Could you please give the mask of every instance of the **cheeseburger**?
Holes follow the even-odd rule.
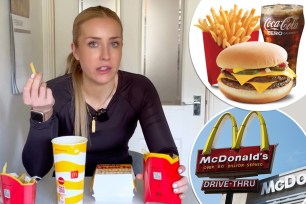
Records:
[[[261,42],[246,42],[231,46],[223,50],[218,56],[216,60],[217,64],[222,70],[218,78],[218,85],[220,90],[227,98],[244,103],[269,103],[280,99],[288,95],[293,86],[293,81],[296,76],[294,72],[289,67],[287,61],[287,53],[285,49],[273,43]]]

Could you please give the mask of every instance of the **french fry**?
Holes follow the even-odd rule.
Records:
[[[223,39],[222,46],[222,48],[225,48],[230,46],[230,45],[226,39]]]
[[[2,173],[6,173],[7,169],[7,163],[6,161],[3,167]]]
[[[210,30],[211,35],[215,42],[217,42],[218,37],[217,36],[215,32],[211,31]]]
[[[255,30],[253,29],[255,28],[250,26],[246,32],[246,36],[252,35],[250,34]]]
[[[220,46],[222,45],[222,36],[220,34],[217,38],[217,45]]]
[[[249,25],[249,24],[255,13],[255,9],[253,8],[250,13],[246,18],[243,24],[243,27],[247,28]]]
[[[214,28],[214,24],[215,25],[212,19],[208,14],[206,17],[211,27]]]
[[[255,27],[260,19],[260,16],[256,16],[252,17],[252,18],[249,25],[253,27]]]
[[[210,9],[212,15],[215,22],[219,24],[221,23],[219,18],[218,18],[216,13],[213,7]]]
[[[240,39],[241,38],[237,37],[234,42],[234,44],[236,44],[240,43]]]
[[[245,29],[241,27],[240,29],[239,27],[239,29],[235,34],[236,37],[240,37]]]
[[[24,173],[20,175],[17,179],[22,183],[26,183],[26,178],[25,180],[26,174],[27,173]]]
[[[208,24],[206,19],[203,20],[203,25],[205,32],[209,32],[210,30],[210,26]]]
[[[223,39],[227,39],[227,33],[225,29],[224,31],[223,29],[222,34]]]
[[[258,24],[254,29],[254,31],[256,31],[260,30],[260,25]]]
[[[252,37],[248,35],[248,36],[243,37],[240,41],[240,43],[248,41],[248,40]]]
[[[225,48],[238,43],[245,42],[249,40],[252,32],[260,30],[260,26],[258,23],[260,19],[260,16],[255,16],[256,9],[254,8],[245,11],[237,6],[235,3],[232,9],[228,10],[224,10],[222,6],[219,7],[219,12],[216,11],[212,6],[210,10],[211,15],[206,15],[206,19],[198,19],[198,24],[194,26],[198,26],[203,32],[210,32],[211,36],[218,46]]]
[[[231,29],[231,36],[234,36],[236,29],[236,23],[233,23]]]
[[[236,36],[232,36],[228,42],[231,46],[235,41],[237,37]]]
[[[30,69],[31,67],[32,74],[36,74],[36,70],[33,63],[31,61],[30,65]]]
[[[240,36],[240,39],[244,38],[246,35],[246,30],[244,28]]]
[[[225,30],[227,34],[228,37],[231,37],[231,30],[228,20],[225,24]]]
[[[242,13],[243,13],[243,9],[240,9],[239,11],[236,19],[241,19]]]
[[[243,24],[245,21],[245,20],[249,14],[249,11],[246,11],[242,17],[241,20]]]
[[[238,14],[238,7],[235,3],[234,5],[234,9],[232,18],[230,22],[233,23],[236,21],[236,18]]]

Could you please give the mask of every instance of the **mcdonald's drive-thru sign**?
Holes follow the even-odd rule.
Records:
[[[271,173],[276,147],[276,145],[270,145],[268,139],[268,135],[265,121],[261,113],[257,111],[251,111],[244,119],[239,129],[238,128],[235,118],[232,114],[228,112],[222,115],[217,121],[210,133],[203,150],[198,150],[196,166],[196,175],[199,177],[222,178],[232,178],[229,180],[203,180],[202,190],[206,191],[207,193],[219,191],[220,192],[228,190],[236,190],[240,192],[251,190],[255,191],[258,190],[258,179],[243,179],[233,180],[233,178],[237,178],[251,176],[256,176],[259,174],[267,174]],[[241,146],[241,142],[248,124],[254,117],[256,115],[260,123],[261,146]],[[218,129],[221,128],[226,120],[231,120],[232,124],[232,129],[231,134],[232,140],[232,144],[231,148],[213,148],[213,143]]]
[[[271,203],[278,204],[282,203],[299,204],[306,203],[306,166],[303,166],[296,169],[292,169],[292,170],[275,175],[259,180],[259,190],[256,192],[249,192],[240,194],[238,193],[233,199],[232,203],[239,204]]]

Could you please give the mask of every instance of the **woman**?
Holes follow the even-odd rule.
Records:
[[[121,21],[117,15],[109,9],[99,6],[86,9],[77,16],[73,25],[73,41],[71,45],[72,52],[68,57],[68,64],[66,74],[49,81],[47,83],[43,82],[41,73],[31,76],[24,87],[23,94],[24,103],[32,108],[29,134],[22,155],[24,165],[30,175],[42,177],[51,169],[53,162],[51,139],[57,136],[70,135],[81,135],[89,138],[86,160],[86,175],[92,175],[97,164],[108,163],[133,163],[128,153],[128,143],[134,132],[138,121],[140,122],[148,147],[151,152],[178,154],[175,144],[166,121],[158,95],[152,83],[144,76],[118,70],[121,61],[123,41]],[[187,178],[183,177],[173,184],[174,192],[183,197],[183,193],[187,188]],[[178,170],[181,174],[186,168],[182,166]],[[44,117],[36,118],[37,114]],[[143,175],[137,175],[140,179]]]

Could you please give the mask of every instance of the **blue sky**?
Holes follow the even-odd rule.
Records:
[[[273,165],[272,173],[258,176],[259,179],[261,179],[292,170],[301,167],[306,166],[306,138],[304,132],[297,123],[285,114],[279,111],[266,111],[261,112],[264,117],[269,137],[269,144],[278,144]],[[206,124],[200,132],[195,142],[192,150],[189,164],[190,178],[195,193],[202,203],[215,204],[220,204],[221,194],[209,195],[205,194],[200,190],[202,182],[204,178],[198,178],[195,174],[195,167],[197,151],[198,149],[202,149],[212,128],[216,121],[224,112],[216,116]],[[260,137],[259,124],[258,120],[255,118],[250,124],[245,136],[246,136],[241,146],[249,146],[260,145]],[[215,148],[230,147],[231,145],[231,125],[230,121],[227,121],[221,131]],[[224,111],[232,113],[235,117],[239,127],[243,119],[250,111],[235,108]]]

